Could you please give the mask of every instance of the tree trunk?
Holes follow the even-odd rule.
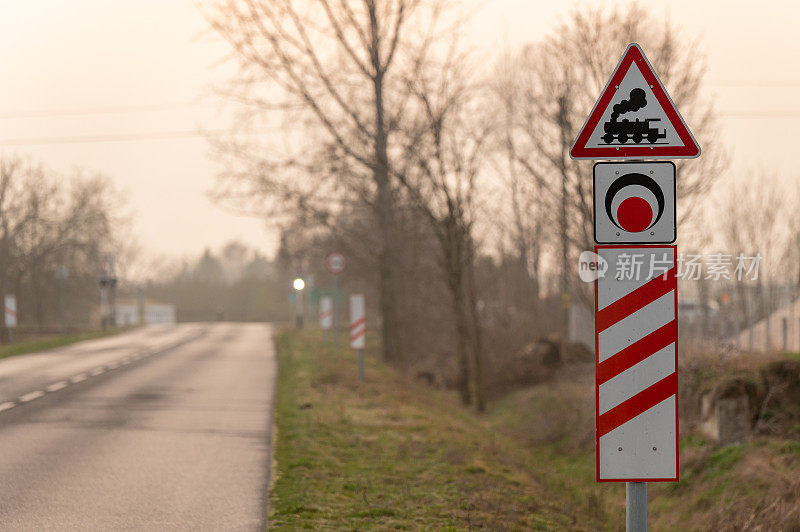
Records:
[[[380,304],[382,320],[382,347],[384,360],[397,362],[400,358],[401,349],[398,322],[398,307],[396,270],[397,266],[394,247],[394,227],[395,223],[394,208],[394,199],[392,193],[387,163],[387,157],[386,134],[378,134],[376,140],[376,156],[378,163],[374,171],[374,177],[377,187],[377,213],[378,227],[381,237],[381,248],[378,258],[379,262]],[[382,121],[382,113],[379,113],[380,121]]]
[[[445,244],[445,272],[451,297],[456,324],[457,344],[457,353],[459,368],[458,387],[462,403],[466,405],[474,404],[478,411],[485,410],[485,399],[483,377],[482,340],[479,315],[477,309],[477,294],[474,277],[474,257],[471,242],[467,232],[457,227],[452,227],[447,230],[448,240]]]
[[[383,360],[397,362],[400,358],[401,351],[398,317],[397,279],[395,274],[397,267],[393,245],[395,229],[395,206],[389,170],[388,145],[388,132],[386,128],[384,100],[384,74],[380,52],[380,39],[375,3],[371,1],[368,5],[371,25],[371,60],[375,74],[373,78],[375,114],[375,127],[374,150],[375,164],[373,170],[373,177],[377,190],[377,199],[376,203],[378,227],[382,241],[378,259],[379,263],[380,305],[382,320],[382,342]]]
[[[471,321],[472,329],[472,347],[471,351],[472,359],[472,367],[473,385],[476,409],[480,412],[485,411],[485,387],[484,383],[482,337],[478,307],[477,287],[475,277],[474,251],[471,240],[467,240],[467,251],[466,260],[464,266],[466,271],[468,287],[467,294],[467,299]]]
[[[561,137],[560,170],[561,175],[560,218],[561,257],[561,276],[560,281],[561,303],[561,318],[560,323],[562,342],[562,347],[568,336],[570,296],[569,283],[569,266],[568,262],[569,248],[567,213],[567,156],[571,139],[567,135],[566,129],[567,125],[567,99],[565,95],[559,99],[559,110],[558,119]]]
[[[445,258],[446,273],[452,302],[456,328],[456,343],[458,366],[458,380],[457,385],[461,400],[464,405],[472,404],[472,361],[467,344],[470,337],[469,323],[464,304],[463,273],[460,263],[460,259],[454,249],[455,245],[451,245],[449,256]]]

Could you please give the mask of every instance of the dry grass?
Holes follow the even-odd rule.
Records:
[[[454,394],[431,390],[413,382],[368,356],[367,383],[357,383],[355,359],[350,350],[325,347],[313,333],[287,333],[279,337],[280,375],[276,411],[278,433],[275,451],[278,475],[271,496],[271,530],[311,529],[316,530],[564,530],[578,527],[565,499],[548,491],[536,476],[547,467],[510,438],[498,434],[481,419],[474,416],[457,404]]]
[[[278,477],[271,501],[273,527],[279,530],[302,529],[524,530],[545,529],[620,530],[624,528],[624,485],[594,482],[594,390],[592,365],[565,367],[552,381],[516,391],[491,404],[486,416],[476,416],[458,405],[453,394],[430,389],[412,381],[368,357],[367,384],[357,384],[353,354],[322,347],[314,334],[281,336],[281,380],[278,404]],[[800,442],[785,438],[761,436],[742,445],[719,447],[682,429],[680,482],[649,485],[649,524],[651,530],[784,530],[800,530]],[[722,361],[713,358],[693,366],[703,384],[732,373],[752,371],[770,359]],[[697,377],[684,367],[681,381]]]
[[[649,485],[649,529],[654,530],[741,530],[782,531],[800,530],[800,442],[791,439],[762,436],[744,444],[720,448],[682,428],[681,451],[681,481],[677,483],[662,483]],[[561,495],[569,497],[579,520],[589,520],[602,528],[615,530],[624,528],[624,486],[619,484],[597,484],[594,480],[594,439],[593,426],[594,402],[593,373],[589,371],[583,374],[562,374],[552,382],[518,391],[493,404],[491,414],[498,431],[508,434],[527,446],[531,454],[546,462],[548,466],[542,482]],[[766,357],[762,360],[743,362],[732,367],[718,362],[706,369],[715,376],[758,369],[759,364],[772,360]]]

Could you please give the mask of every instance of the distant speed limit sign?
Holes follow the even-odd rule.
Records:
[[[338,252],[334,252],[326,256],[325,263],[326,268],[330,273],[337,274],[341,273],[345,269],[346,261],[344,255]]]

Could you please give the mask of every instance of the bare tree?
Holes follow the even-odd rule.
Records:
[[[400,353],[396,259],[397,182],[393,177],[398,150],[394,137],[404,117],[408,96],[402,73],[423,62],[431,43],[435,41],[442,2],[431,0],[219,0],[207,14],[212,27],[229,42],[242,69],[230,95],[261,115],[280,109],[288,122],[302,125],[302,130],[290,136],[278,154],[265,151],[263,146],[248,149],[240,143],[223,146],[233,161],[220,192],[221,197],[269,203],[268,215],[302,211],[309,221],[328,226],[334,215],[348,208],[368,207],[374,217],[379,245],[367,247],[376,255],[379,278],[384,358],[396,361]]]
[[[763,261],[759,266],[758,278],[747,282],[735,282],[739,309],[739,329],[750,326],[761,317],[768,316],[773,310],[774,282],[790,280],[787,251],[791,249],[792,232],[783,222],[789,215],[793,191],[779,182],[777,176],[762,171],[739,177],[727,189],[717,207],[719,214],[717,222],[719,236],[716,243],[735,258],[740,252],[748,256],[762,255]],[[748,291],[748,284],[755,290],[755,302]]]
[[[570,161],[568,150],[626,46],[631,42],[641,42],[658,73],[704,150],[701,159],[678,163],[678,193],[682,223],[686,221],[724,167],[725,157],[717,145],[717,125],[712,107],[703,97],[701,87],[705,69],[695,42],[690,46],[671,23],[657,22],[644,8],[635,5],[607,10],[603,8],[575,10],[564,23],[542,41],[528,46],[503,61],[513,66],[505,66],[496,88],[503,106],[505,130],[501,135],[503,148],[519,172],[530,182],[540,208],[555,214],[558,230],[560,275],[559,290],[564,298],[585,297],[588,293],[575,289],[569,265],[576,252],[592,247],[591,170],[589,163]],[[562,319],[562,329],[566,329],[566,315]]]
[[[534,320],[538,312],[543,269],[542,261],[546,247],[555,235],[545,230],[557,205],[548,185],[537,169],[528,166],[533,161],[520,152],[519,140],[517,128],[524,123],[532,129],[533,116],[520,113],[530,113],[530,108],[526,108],[527,92],[532,85],[532,70],[519,68],[517,56],[505,53],[496,66],[491,87],[493,99],[496,105],[498,126],[493,136],[494,162],[498,174],[503,178],[499,180],[501,201],[511,209],[500,209],[508,215],[495,219],[501,230],[511,241],[512,252],[518,262],[523,278],[517,289],[522,292],[522,297],[533,302]]]
[[[58,308],[51,300],[56,270],[61,266],[69,270],[71,281],[94,287],[96,270],[100,254],[114,247],[113,233],[117,221],[113,191],[105,178],[77,176],[65,187],[64,180],[55,178],[42,167],[14,158],[0,160],[0,293],[11,292],[28,296],[19,301],[40,326],[46,322],[47,309]],[[95,292],[83,292],[83,308],[86,312]]]
[[[439,245],[442,271],[449,290],[456,329],[457,355],[459,368],[458,385],[463,404],[474,404],[480,412],[485,408],[483,377],[483,349],[474,266],[477,251],[473,232],[478,208],[479,178],[485,168],[492,124],[484,110],[486,94],[482,94],[465,73],[465,62],[458,52],[458,39],[453,39],[444,52],[443,58],[420,66],[408,80],[411,97],[408,114],[412,117],[413,123],[405,132],[405,165],[399,167],[397,176],[409,198],[428,220]]]

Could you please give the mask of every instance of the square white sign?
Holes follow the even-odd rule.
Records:
[[[594,165],[594,183],[593,187],[594,211],[594,238],[597,244],[650,244],[671,243],[676,240],[676,167],[671,161],[658,162],[601,162]]]

